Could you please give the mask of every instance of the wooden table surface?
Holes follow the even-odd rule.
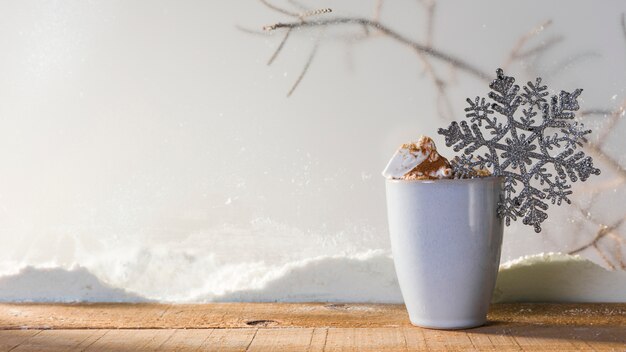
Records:
[[[197,305],[130,304],[0,304],[0,351],[483,351],[626,351],[626,304],[498,304],[491,307],[488,325],[478,328],[455,331],[444,331],[418,328],[410,325],[403,305],[361,304],[330,304],[316,303],[294,304],[270,303],[213,303]]]

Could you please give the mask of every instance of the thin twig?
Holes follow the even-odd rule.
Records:
[[[614,265],[608,258],[604,252],[600,249],[597,243],[595,243],[594,242],[593,247],[595,250],[604,261],[606,263],[610,270],[614,270],[616,269]]]
[[[608,155],[599,147],[593,143],[589,142],[585,145],[585,149],[591,153],[596,159],[607,164],[616,172],[618,173],[621,178],[626,178],[626,170],[619,162]]]
[[[321,34],[316,41],[304,66],[299,76],[287,94],[287,97],[290,97],[301,82],[303,78],[308,71],[312,61],[316,54],[321,40]]]
[[[419,0],[419,2],[426,10],[427,14],[426,19],[427,19],[426,23],[426,45],[432,46],[433,42],[434,32],[434,22],[436,6],[436,2],[433,0]]]
[[[624,260],[623,251],[623,246],[625,242],[623,238],[619,236],[612,232],[608,236],[616,242],[615,251],[614,257],[615,257],[620,266],[620,269],[625,270],[626,270],[626,261]]]
[[[375,21],[379,21],[381,16],[383,4],[384,1],[382,0],[377,0],[375,6],[373,17],[373,18]]]
[[[607,139],[609,134],[613,132],[615,126],[618,122],[624,115],[626,111],[626,98],[620,105],[619,107],[612,112],[607,125],[603,127],[598,136],[598,145],[597,143],[598,149],[602,147]]]
[[[614,257],[618,263],[620,267],[621,271],[622,270],[626,269],[626,264],[623,257],[621,241],[616,240],[621,238],[614,235],[615,236],[609,236],[616,242],[616,246],[614,246]]]
[[[273,54],[270,58],[267,63],[268,66],[272,64],[276,58],[283,48],[286,42],[290,35],[291,31],[291,29],[290,29],[286,31],[284,36],[279,45],[276,49]]]
[[[588,109],[580,112],[579,115],[581,117],[593,115],[598,115],[605,116],[613,113],[613,111],[604,109]]]
[[[598,194],[599,193],[596,192],[592,193],[590,199],[588,203],[584,208],[577,204],[573,205],[580,213],[585,220],[590,220],[595,223],[595,221],[591,218],[591,214],[590,212],[597,198]],[[584,221],[577,221],[576,224],[575,228],[572,233],[580,233],[581,230],[583,226]],[[598,225],[602,226],[603,225],[597,224]]]
[[[573,255],[583,251],[595,245],[604,237],[612,231],[620,226],[625,219],[623,218],[610,226],[602,225],[598,231],[597,231],[596,235],[593,240],[588,243],[568,252],[568,254]]]
[[[239,25],[235,25],[235,28],[245,33],[255,35],[267,37],[273,35],[273,33],[272,32],[264,31],[257,30],[244,27]]]
[[[589,51],[590,52],[585,52],[569,57],[562,61],[554,65],[552,69],[547,72],[548,75],[555,75],[569,68],[573,65],[591,58],[600,58],[603,56],[597,53]]]
[[[439,76],[426,54],[416,50],[418,56],[423,65],[423,72],[429,75],[434,84],[437,89],[437,99],[436,97],[438,115],[445,119],[451,119],[453,114],[454,109],[450,98],[447,91],[447,84],[445,80]],[[435,2],[432,0],[418,0],[425,7],[427,12],[426,29],[427,34],[426,43],[427,47],[432,47],[434,22],[434,18]]]
[[[520,52],[527,42],[533,37],[541,32],[546,28],[552,24],[552,20],[548,20],[532,28],[531,30],[520,37],[510,52],[509,56],[505,61],[502,66],[505,70],[513,61],[517,59]]]
[[[548,50],[552,47],[564,40],[564,37],[560,36],[555,36],[548,39],[532,48],[526,50],[517,54],[516,59],[521,59],[540,53],[544,52]]]

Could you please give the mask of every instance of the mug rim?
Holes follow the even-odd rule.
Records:
[[[486,176],[484,177],[480,177],[461,179],[423,179],[425,180],[413,179],[409,180],[403,179],[386,179],[386,182],[391,183],[408,183],[429,184],[452,183],[461,183],[484,182],[501,182],[506,178],[503,176]]]

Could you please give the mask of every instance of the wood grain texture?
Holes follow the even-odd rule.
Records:
[[[316,328],[313,332],[310,344],[307,352],[324,352],[328,334],[328,328]]]
[[[159,349],[165,351],[191,352],[200,350],[206,346],[205,343],[214,330],[192,329],[180,329],[174,331],[167,341],[162,344]]]
[[[360,351],[364,352],[387,351],[407,351],[407,349],[402,329],[396,328],[329,328],[324,351],[346,351],[355,352]]]
[[[498,305],[492,307],[488,324],[474,329],[447,331],[417,328],[410,325],[403,307],[398,305],[332,304],[221,304],[191,305],[80,304],[71,305],[17,304],[0,304],[0,322],[5,329],[0,330],[0,352],[57,351],[262,351],[303,351],[307,352],[350,351],[626,351],[626,333],[625,304],[520,304]],[[36,328],[24,331],[25,326]]]
[[[247,328],[288,327],[311,328],[327,327],[332,328],[355,328],[406,327],[411,326],[403,305],[387,304],[335,304],[313,303],[294,304],[290,303],[224,303],[172,305],[160,304],[9,304],[0,304],[0,329],[139,329],[162,328],[177,329],[192,328]],[[543,324],[579,326],[626,326],[626,304],[518,304],[496,304],[491,307],[488,318],[492,325],[510,323]]]
[[[223,352],[243,352],[248,350],[257,333],[258,329],[214,329],[205,342],[201,347],[200,351]]]
[[[7,330],[0,334],[3,344],[0,351],[92,351],[225,351],[229,352],[262,351],[527,351],[626,351],[626,343],[623,329],[609,332],[619,334],[597,339],[595,334],[570,340],[566,337],[568,332],[565,328],[557,329],[548,327],[545,331],[511,335],[504,339],[500,339],[467,331],[452,332],[425,330],[418,328],[348,328],[310,329],[288,328],[234,329],[189,329],[183,330],[151,329],[99,330],[82,329],[78,330],[32,330],[32,334],[28,335],[19,330]]]
[[[107,332],[103,330],[45,330],[26,340],[18,346],[11,350],[12,352],[35,351],[57,351],[59,352],[84,351]]]
[[[30,338],[42,332],[37,330],[18,330],[12,331],[0,331],[0,351],[9,351],[14,349],[21,344],[25,342]]]
[[[259,329],[254,338],[247,351],[252,352],[266,352],[290,350],[297,351],[307,351],[311,343],[314,329],[306,328],[286,328],[282,329]]]

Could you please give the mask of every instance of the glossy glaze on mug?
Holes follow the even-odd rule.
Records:
[[[402,293],[412,324],[429,328],[452,329],[468,328],[484,324],[495,284],[499,264],[503,230],[503,223],[497,215],[497,204],[502,188],[502,178],[486,177],[477,179],[420,181],[386,180],[388,218],[395,268]]]

